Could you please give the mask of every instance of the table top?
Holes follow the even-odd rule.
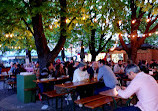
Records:
[[[119,96],[116,90],[117,89],[111,89],[109,90],[103,91],[98,94],[108,96],[114,97],[121,98],[123,97]]]
[[[33,80],[33,82],[40,83],[44,83],[53,82],[61,80],[68,79],[70,77],[65,76],[67,77],[60,77],[56,79],[57,78],[45,78],[38,80]]]
[[[74,82],[69,83],[59,84],[55,85],[56,87],[69,88],[75,88],[79,86],[83,86],[93,84],[98,83],[98,81],[94,81],[94,80],[89,81],[85,80],[87,81]]]
[[[0,74],[0,77],[6,77],[10,75],[6,75]]]
[[[117,73],[119,72],[113,74],[123,75],[126,73]]]

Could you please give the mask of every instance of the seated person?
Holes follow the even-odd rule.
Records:
[[[144,60],[142,60],[142,63],[139,68],[140,68],[140,70],[146,73],[149,73],[149,70],[145,63],[147,62]]]
[[[48,62],[46,66],[47,67],[43,69],[41,74],[40,75],[39,79],[40,77],[40,79],[45,78],[51,77],[55,77],[55,69],[52,62]],[[46,83],[39,83],[38,85],[40,89],[40,93],[44,93],[42,92],[52,90],[54,89],[54,87],[53,83],[49,82],[48,84]]]
[[[39,63],[38,60],[33,69],[33,71],[34,75],[35,74],[37,79],[39,79],[40,73]]]
[[[157,67],[158,65],[155,60],[151,60],[150,63],[149,67],[153,69]]]
[[[41,74],[40,75],[40,80],[42,78],[55,77],[55,69],[52,62],[48,62],[45,68],[43,69]]]
[[[78,67],[80,68],[77,68],[74,72],[73,78],[73,82],[76,82],[85,80],[89,79],[89,76],[86,70],[86,64],[84,62],[80,62]]]
[[[116,84],[117,84],[117,80],[115,75],[109,66],[105,65],[105,61],[103,60],[99,60],[99,70],[97,79],[98,81],[102,78],[103,78],[104,84],[104,86],[102,87],[100,87],[96,89],[95,94],[99,94],[99,92],[111,89],[115,88]]]
[[[19,64],[17,65],[18,64],[14,64],[14,68],[12,72],[12,74],[16,77],[17,74],[20,74],[20,71],[19,68],[20,70],[19,66],[20,68]]]
[[[13,74],[13,70],[16,68],[14,67],[16,63],[11,63],[11,67],[8,73],[11,75]]]
[[[121,109],[116,109],[116,111],[158,111],[158,85],[156,81],[152,76],[148,75],[143,72],[140,72],[140,70],[138,66],[134,64],[131,64],[126,67],[125,72],[132,81],[131,82],[127,88],[123,90],[118,87],[117,86],[118,94],[118,95],[122,97],[123,98],[128,98],[132,96],[134,94],[136,94],[137,97],[139,101],[138,101],[136,105],[127,107],[119,108]]]
[[[90,68],[89,67],[87,71],[90,76],[90,80],[94,79],[95,77],[97,80],[98,70],[98,63],[97,62],[93,62],[91,67]]]
[[[60,63],[56,65],[56,69],[55,74],[56,77],[61,77],[62,75],[66,75],[63,65],[63,64]]]
[[[19,65],[21,64],[16,65],[18,66],[20,72],[26,72],[26,70],[23,66],[23,64]]]
[[[74,72],[73,78],[73,82],[86,81],[88,79],[89,81],[89,76],[86,69],[86,64],[84,62],[80,62],[78,67],[80,68],[77,68]],[[77,87],[76,91],[79,93],[80,97],[80,98],[84,98],[85,97],[90,96],[89,93],[90,92],[86,92],[89,90],[89,86],[85,86],[81,87]]]
[[[124,73],[124,67],[121,59],[120,61],[119,59],[118,64],[117,63],[114,67],[114,73]]]

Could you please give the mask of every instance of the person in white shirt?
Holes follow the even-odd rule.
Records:
[[[138,66],[134,64],[131,64],[126,67],[125,71],[128,76],[132,81],[131,82],[127,88],[123,90],[120,89],[120,87],[117,87],[118,93],[118,95],[122,97],[123,98],[128,98],[134,94],[136,94],[138,101],[136,105],[134,106],[125,107],[118,109],[115,110],[118,111],[158,111],[158,84],[155,79],[151,76],[147,74],[143,73],[145,72],[140,72],[140,70]]]
[[[80,62],[78,68],[74,71],[73,80],[72,82],[86,81],[89,80],[89,75],[86,69],[86,63],[82,62]],[[88,86],[85,86],[77,87],[76,90],[78,93],[79,94],[78,99],[83,98],[88,96],[86,95],[91,95],[89,94],[94,92],[90,90],[92,89],[87,85]]]
[[[77,82],[89,79],[89,77],[88,73],[86,69],[86,64],[84,62],[80,62],[78,67],[80,68],[77,68],[74,72],[73,78],[73,82]]]
[[[114,67],[114,73],[124,73],[124,67],[121,59],[120,61],[119,59],[118,64],[117,63]]]

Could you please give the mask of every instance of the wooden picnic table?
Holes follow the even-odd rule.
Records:
[[[64,77],[60,77],[56,79],[57,78],[45,78],[38,80],[33,80],[33,82],[40,83],[45,83],[54,82],[62,80],[68,79],[70,78],[66,76]]]
[[[114,97],[121,98],[118,94],[116,90],[117,89],[111,89],[109,90],[103,91],[98,94]]]
[[[133,97],[131,97],[127,99],[123,98],[120,96],[119,97],[117,90],[116,92],[116,88],[108,90],[107,91],[103,91],[98,94],[112,97],[114,102],[115,108],[117,108],[117,101],[115,100],[120,99],[121,100],[122,99],[127,100],[126,103],[126,105],[129,105],[130,101],[131,103],[132,98]]]
[[[0,78],[9,77],[8,73],[7,75],[0,74]]]
[[[98,83],[98,81],[90,80],[92,81],[86,80],[85,81],[73,82],[69,83],[59,84],[55,85],[56,87],[67,88],[75,88],[80,86],[84,86],[93,84]]]
[[[56,89],[59,89],[59,91],[61,87],[61,89],[64,88],[65,89],[67,93],[71,93],[73,104],[73,110],[75,111],[75,102],[74,104],[75,96],[76,88],[81,86],[85,86],[95,84],[99,82],[97,80],[93,81],[95,80],[86,80],[84,81],[74,82],[61,84],[57,84],[55,85]],[[72,91],[69,90],[70,88],[71,90]]]

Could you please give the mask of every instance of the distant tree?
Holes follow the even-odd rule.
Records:
[[[91,0],[93,1],[86,2],[84,5],[82,9],[83,9],[81,13],[82,13],[82,17],[81,17],[79,22],[80,26],[79,27],[81,30],[82,31],[81,36],[79,39],[84,41],[84,44],[87,44],[89,48],[90,54],[91,52],[92,57],[91,61],[95,61],[97,55],[101,52],[106,50],[106,48],[110,48],[109,46],[113,45],[114,42],[110,42],[115,33],[117,33],[117,29],[115,24],[117,23],[117,17],[122,17],[120,16],[126,12],[122,6],[125,6],[125,3],[119,0],[111,1],[99,0],[101,1],[95,0]]]

